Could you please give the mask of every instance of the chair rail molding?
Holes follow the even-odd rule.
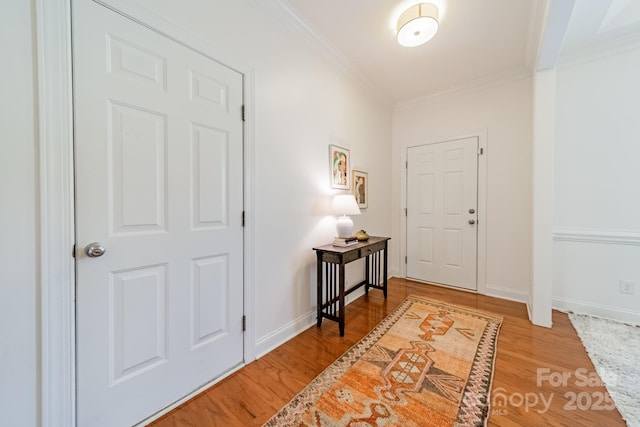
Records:
[[[558,241],[584,243],[608,244],[623,245],[640,246],[640,231],[604,229],[576,228],[555,228],[553,231],[553,240]]]

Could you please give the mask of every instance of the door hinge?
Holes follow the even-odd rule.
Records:
[[[245,332],[246,330],[246,315],[243,315],[242,320],[242,331]]]
[[[76,246],[74,243],[72,250],[72,257],[75,258],[76,256]]]
[[[242,105],[241,110],[241,116],[243,123],[246,119],[245,118],[245,105]]]
[[[408,169],[408,161],[409,160],[405,161],[405,168]]]
[[[404,260],[406,265],[407,263],[407,256],[406,255]]]
[[[242,211],[241,219],[242,227],[245,227],[245,211]]]
[[[483,148],[479,148],[478,151],[478,155],[483,155],[484,150]]]
[[[407,208],[404,208],[405,213],[405,217],[409,216],[408,215],[408,211]]]

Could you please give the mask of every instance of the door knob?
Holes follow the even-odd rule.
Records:
[[[471,208],[467,211],[471,214],[474,214],[475,213],[475,209]]]
[[[102,256],[106,251],[106,249],[101,243],[97,242],[95,242],[88,244],[85,248],[85,252],[87,256],[93,258]]]
[[[474,219],[470,219],[469,218],[468,223],[473,225],[473,223],[474,225],[476,221]]]

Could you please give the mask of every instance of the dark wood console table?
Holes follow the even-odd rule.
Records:
[[[375,237],[371,236],[368,241],[358,243],[352,246],[344,247],[333,246],[331,244],[313,248],[317,255],[317,327],[321,326],[323,317],[339,323],[340,336],[344,336],[345,318],[345,296],[364,285],[366,294],[370,288],[382,290],[386,300],[387,296],[388,244],[389,237]],[[345,265],[351,262],[365,257],[365,279],[345,291]]]

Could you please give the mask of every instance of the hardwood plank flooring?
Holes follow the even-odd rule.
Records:
[[[536,327],[529,322],[525,304],[394,278],[389,281],[388,299],[384,300],[381,292],[373,290],[346,307],[345,337],[339,336],[337,323],[325,320],[321,328],[314,326],[152,423],[153,427],[188,426],[211,426],[238,427],[261,426],[323,370],[365,335],[410,294],[422,296],[498,314],[505,318],[498,339],[495,371],[492,385],[491,408],[488,426],[625,426],[619,413],[606,397],[606,393],[584,348],[566,314],[553,311],[553,328]]]

